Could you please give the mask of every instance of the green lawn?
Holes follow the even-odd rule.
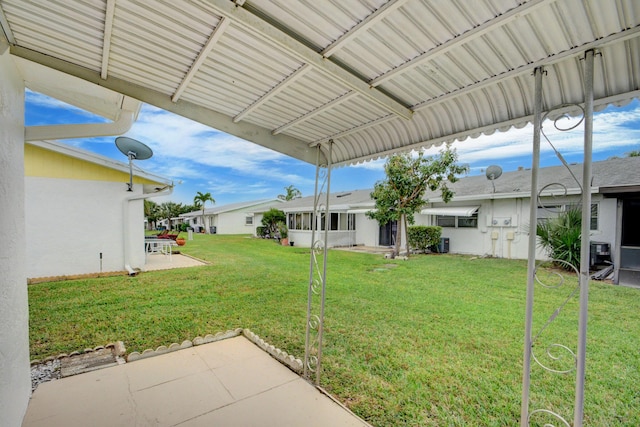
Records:
[[[390,261],[375,255],[330,251],[322,385],[364,419],[376,426],[517,426],[520,408],[526,274],[526,262],[500,259],[480,259],[451,255],[417,255],[409,261]],[[29,285],[31,354],[34,359],[122,340],[130,353],[239,327],[248,328],[272,344],[302,359],[304,352],[304,332],[309,261],[309,250],[241,236],[197,235],[182,251],[211,262],[210,266],[147,273],[132,277],[116,277]],[[591,282],[585,412],[586,426],[640,426],[640,291]],[[532,369],[532,398],[535,408],[553,409],[572,421],[575,375],[559,376]],[[537,353],[542,354],[547,345],[556,342],[576,348],[578,298],[573,299],[541,338]],[[550,292],[537,286],[535,327],[537,331],[568,293],[567,288]]]

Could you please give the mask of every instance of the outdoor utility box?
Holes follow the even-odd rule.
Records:
[[[443,237],[442,237],[439,244],[435,245],[431,248],[432,252],[443,253],[448,253],[449,251],[449,238]]]
[[[216,234],[217,232],[217,227],[215,226],[210,226],[210,234]]]
[[[609,243],[592,241],[590,244],[590,267],[601,264],[604,264],[611,261],[611,252]]]

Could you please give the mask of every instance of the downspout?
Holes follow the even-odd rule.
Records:
[[[173,191],[173,184],[164,187],[155,193],[151,193],[127,196],[123,202],[123,251],[125,266],[125,268],[130,276],[135,276],[138,272],[130,266],[128,244],[127,236],[129,235],[129,207],[131,201],[155,197],[167,195],[171,195]]]

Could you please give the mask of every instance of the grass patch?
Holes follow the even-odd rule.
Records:
[[[526,273],[526,262],[500,259],[474,259],[456,255],[417,256],[408,261],[388,261],[379,256],[331,250],[329,258],[322,385],[363,418],[375,426],[489,426],[517,425],[520,412]],[[238,327],[249,328],[275,346],[297,356],[303,357],[309,258],[309,249],[277,246],[274,242],[238,236],[197,235],[180,250],[213,263],[203,267],[144,273],[136,277],[115,277],[29,285],[31,354],[34,359],[123,340],[129,351],[138,351]],[[640,351],[640,291],[591,282],[585,412],[585,426],[640,426]],[[574,375],[554,376],[534,367],[532,374],[532,406],[555,410],[572,420]],[[549,343],[558,342],[576,348],[578,301],[574,298],[535,348],[541,354]],[[535,330],[541,327],[569,291],[536,290]]]

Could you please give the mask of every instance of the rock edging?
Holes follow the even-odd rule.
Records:
[[[257,335],[248,329],[243,329],[243,335],[252,342],[280,362],[287,366],[296,373],[301,374],[303,371],[303,362],[299,359],[276,347],[267,343]]]

